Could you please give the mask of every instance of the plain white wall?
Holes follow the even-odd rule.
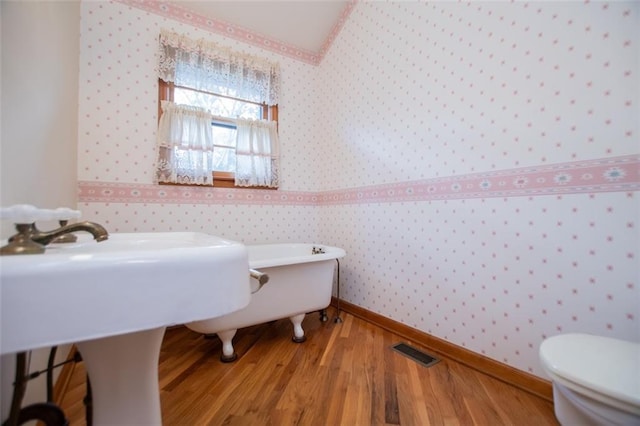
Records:
[[[29,2],[4,0],[0,2],[1,42],[1,83],[0,206],[25,203],[47,208],[65,206],[73,208],[77,206],[77,143],[80,9],[78,1],[39,1]],[[0,371],[2,385],[0,418],[4,419],[8,414],[12,389],[14,355],[2,356]],[[23,406],[46,399],[44,375],[29,383]],[[31,362],[31,372],[45,367],[49,350],[34,351]],[[0,237],[7,238],[13,231],[12,224],[3,222]],[[60,347],[58,353],[60,358],[65,358],[69,347]],[[46,230],[49,224],[41,227]]]
[[[79,46],[79,1],[59,2],[38,1],[34,2],[2,1],[0,7],[2,18],[2,37],[1,138],[0,205],[5,206],[20,203],[34,204],[39,207],[52,208],[63,206],[75,208],[77,204],[77,149]],[[2,236],[6,238],[13,230],[12,225],[3,222]]]

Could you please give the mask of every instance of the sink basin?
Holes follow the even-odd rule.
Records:
[[[242,244],[201,233],[153,233],[111,234],[107,241],[96,243],[87,235],[78,234],[78,243],[48,245],[45,254],[0,256],[0,353],[4,354],[74,342],[81,353],[91,381],[93,398],[93,422],[95,426],[121,424],[162,424],[158,379],[158,362],[161,344],[166,326],[217,317],[241,309],[249,303],[250,291],[247,250]]]
[[[203,233],[183,232],[111,234],[108,240],[96,244],[88,234],[78,233],[78,242],[69,244],[49,244],[45,254],[8,256],[0,257],[1,336],[0,353],[11,353],[36,348],[95,339],[215,317],[240,309],[248,304],[250,296],[247,253],[245,245]]]

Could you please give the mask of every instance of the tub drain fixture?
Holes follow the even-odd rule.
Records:
[[[392,346],[391,348],[396,351],[405,356],[426,367],[429,367],[439,362],[439,359],[431,356],[419,350],[404,343],[399,343]]]

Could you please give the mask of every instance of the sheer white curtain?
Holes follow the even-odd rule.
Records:
[[[277,189],[279,182],[279,172],[278,168],[279,154],[279,142],[277,132],[277,125],[275,121],[237,119],[236,123],[237,127],[236,162],[235,182],[236,186],[263,186]]]
[[[173,32],[162,30],[160,35],[158,75],[162,80],[192,89],[223,95],[270,106],[278,104],[279,78],[279,65],[253,56],[231,51],[227,48],[204,40],[193,40]],[[203,109],[167,103],[162,104],[163,111],[158,130],[158,158],[155,177],[159,183],[213,184],[213,149],[212,115]],[[236,186],[255,186],[278,187],[279,144],[276,123],[264,120],[245,120],[229,116],[237,123],[237,153]]]
[[[213,152],[213,137],[211,129],[212,116],[208,111],[195,107],[175,104],[164,100],[161,105],[163,111],[161,116],[157,135],[158,151],[158,158],[156,170],[156,178],[159,183],[174,183],[208,185],[212,184]]]
[[[238,98],[249,101],[271,105],[278,105],[278,94],[280,82],[278,63],[273,63],[258,57],[237,52],[215,43],[204,40],[192,40],[182,35],[162,29],[160,36],[159,61],[158,72],[161,79],[175,84],[209,92]]]

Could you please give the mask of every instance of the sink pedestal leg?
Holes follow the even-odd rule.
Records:
[[[97,426],[110,424],[162,425],[158,376],[158,360],[165,327],[155,329],[77,343],[78,348],[83,358],[91,382],[93,403],[93,425]]]

